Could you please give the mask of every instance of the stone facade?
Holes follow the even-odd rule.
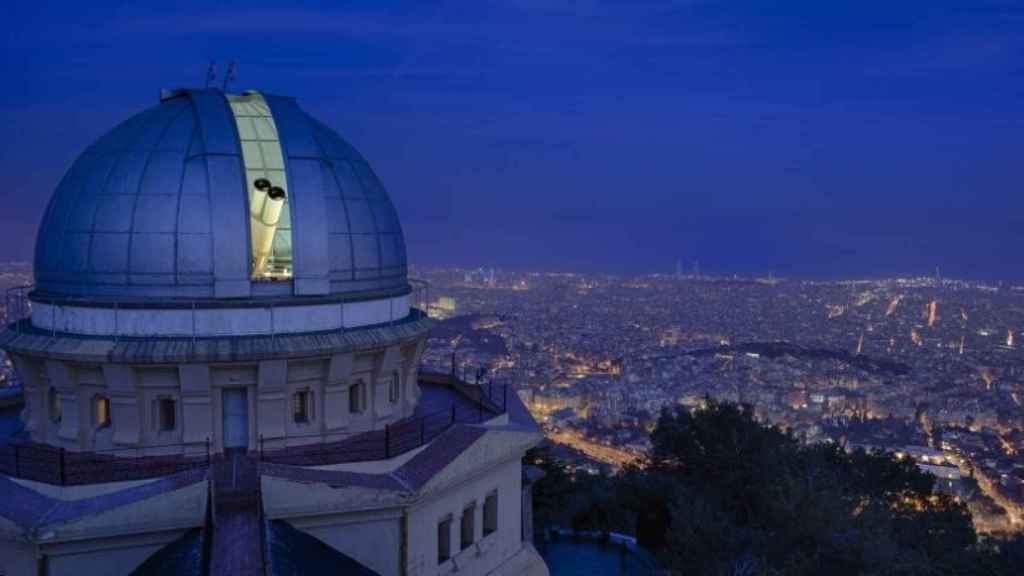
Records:
[[[12,357],[24,383],[26,406],[23,418],[33,441],[81,451],[136,450],[153,453],[205,451],[207,439],[214,454],[224,449],[224,395],[226,390],[245,390],[249,450],[259,449],[261,440],[267,449],[327,439],[377,429],[413,414],[418,396],[416,374],[425,335],[360,349],[274,359],[219,362],[141,363],[70,360],[14,353]],[[296,404],[300,398],[305,407],[298,418]]]

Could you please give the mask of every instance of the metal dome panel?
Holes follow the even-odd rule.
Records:
[[[188,90],[126,120],[87,148],[66,173],[50,201],[38,233],[35,260],[36,288],[41,297],[88,299],[186,301],[191,299],[381,294],[407,292],[405,243],[395,210],[381,183],[361,155],[337,134],[302,111],[292,98],[265,96],[282,144],[289,191],[286,219],[291,223],[292,281],[262,282],[251,278],[248,191],[239,135],[226,95],[217,90]]]

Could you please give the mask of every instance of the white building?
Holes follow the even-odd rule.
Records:
[[[529,542],[529,487],[522,482],[522,455],[542,437],[514,391],[464,384],[448,376],[422,375],[417,371],[431,321],[411,304],[403,234],[392,202],[365,160],[341,137],[302,111],[291,98],[256,93],[226,94],[217,90],[167,90],[159,104],[122,123],[83,152],[57,188],[38,232],[30,316],[0,332],[0,346],[11,356],[25,389],[25,437],[0,446],[0,574],[127,574],[172,566],[181,573],[278,574],[311,563],[310,570],[342,565],[351,574],[547,574],[547,569]]]

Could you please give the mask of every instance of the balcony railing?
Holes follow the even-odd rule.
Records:
[[[185,449],[195,450],[195,445],[172,444],[134,448],[121,448],[97,451],[72,451],[44,444],[17,442],[0,445],[0,473],[9,476],[51,484],[65,486],[145,479],[168,475],[192,469],[209,467],[211,460],[209,439],[207,439],[200,452],[193,455],[181,455]],[[152,455],[160,451],[172,452],[167,455]]]
[[[426,445],[457,423],[478,424],[507,413],[508,385],[486,384],[477,386],[465,384],[451,379],[446,375],[426,374],[426,380],[446,381],[462,398],[453,400],[449,408],[409,418],[372,431],[341,434],[319,434],[270,439],[259,437],[259,444],[254,449],[259,460],[271,463],[306,466],[362,462],[390,459]],[[212,462],[210,439],[201,444],[171,444],[92,451],[73,451],[44,444],[16,441],[0,444],[0,474],[49,484],[67,486],[154,478],[197,468],[208,468]]]
[[[313,434],[274,439],[259,438],[258,459],[266,462],[302,466],[316,466],[390,459],[429,444],[435,438],[456,424],[479,424],[507,412],[507,385],[490,385],[476,386],[464,385],[477,393],[468,397],[471,402],[461,403],[453,402],[448,409],[435,411],[387,425],[382,429],[357,433],[339,434]]]

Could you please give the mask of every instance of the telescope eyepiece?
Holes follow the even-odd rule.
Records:
[[[271,183],[268,179],[264,178],[259,178],[254,181],[254,185],[256,189],[261,191],[265,191],[271,188]]]

